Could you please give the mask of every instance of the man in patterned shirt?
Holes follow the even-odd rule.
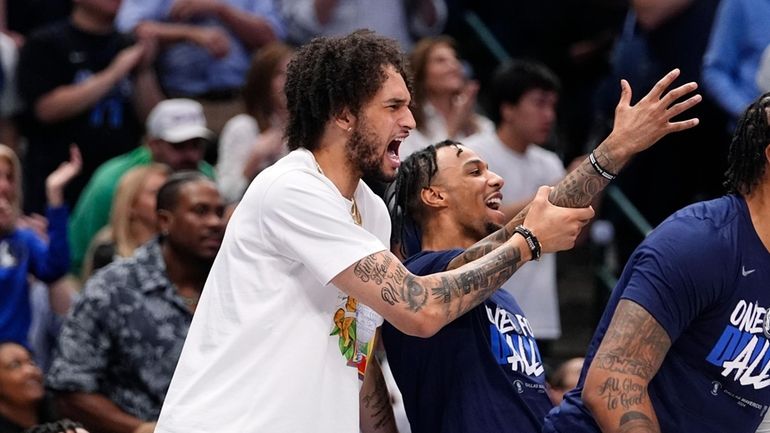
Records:
[[[158,192],[157,205],[160,237],[140,247],[133,257],[113,263],[90,279],[63,328],[57,353],[48,376],[48,386],[53,389],[63,415],[82,422],[90,431],[107,432],[152,432],[160,410],[204,283],[222,240],[225,224],[223,218],[224,204],[213,182],[198,172],[186,171],[172,175]]]

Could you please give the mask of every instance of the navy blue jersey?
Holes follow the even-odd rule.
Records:
[[[663,433],[755,432],[770,404],[770,317],[766,314],[770,306],[770,255],[755,231],[744,199],[733,194],[718,199],[689,206],[672,215],[647,237],[630,258],[592,340],[578,387],[566,395],[563,403],[548,415],[545,431],[566,433],[595,432],[600,431],[580,399],[586,372],[601,342],[620,299],[628,299],[645,308],[663,327],[672,341],[672,345],[659,370],[650,383],[648,391]]]
[[[405,335],[386,322],[382,328],[382,336],[390,367],[403,396],[406,411],[413,433],[436,432],[502,432],[531,433],[540,432],[544,416],[552,406],[545,389],[544,368],[529,323],[513,297],[505,290],[498,290],[487,300],[443,328],[435,336],[425,339]],[[464,250],[456,249],[436,252],[424,251],[409,258],[404,264],[415,275],[427,275],[445,270],[449,262]]]

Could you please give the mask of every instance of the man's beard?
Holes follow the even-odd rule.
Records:
[[[394,180],[394,175],[389,175],[384,172],[382,168],[382,155],[377,153],[378,144],[376,135],[366,124],[363,117],[359,117],[360,121],[352,132],[351,136],[348,141],[346,148],[347,157],[352,167],[358,168],[361,178],[377,180],[383,182],[390,182]]]

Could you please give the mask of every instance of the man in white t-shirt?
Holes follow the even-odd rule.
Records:
[[[287,70],[286,94],[290,116],[286,133],[291,153],[263,172],[251,184],[229,222],[223,243],[205,286],[157,425],[156,433],[353,432],[394,428],[386,390],[377,368],[366,369],[363,385],[359,385],[360,357],[370,342],[361,337],[361,303],[370,307],[404,333],[427,337],[486,298],[522,264],[541,253],[571,248],[579,229],[594,215],[590,208],[570,209],[552,206],[547,199],[548,188],[541,189],[522,225],[532,234],[500,231],[501,245],[486,255],[453,271],[421,277],[410,274],[389,250],[390,222],[385,204],[360,180],[364,176],[392,181],[399,166],[398,146],[414,126],[404,60],[395,42],[364,30],[341,38],[318,38],[301,48]],[[362,403],[359,416],[359,392]]]
[[[488,161],[490,169],[506,179],[502,191],[504,199],[503,210],[508,218],[514,217],[532,198],[541,185],[556,185],[565,176],[565,169],[559,157],[554,153],[541,147],[551,135],[555,124],[559,85],[558,78],[543,65],[529,61],[514,61],[500,67],[493,76],[489,113],[496,126],[496,132],[482,137],[466,139],[465,144],[475,150],[483,160]],[[503,288],[513,295],[529,318],[535,335],[538,339],[546,357],[548,345],[543,340],[556,340],[561,334],[556,276],[556,258],[554,254],[545,254],[540,260],[527,266],[504,284]]]

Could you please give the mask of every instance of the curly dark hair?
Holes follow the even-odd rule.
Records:
[[[462,152],[461,143],[451,140],[445,140],[413,153],[401,163],[395,180],[386,198],[391,216],[392,226],[392,237],[391,241],[393,245],[399,245],[400,252],[405,258],[417,251],[410,251],[408,239],[410,236],[414,237],[414,230],[418,230],[424,216],[420,193],[423,189],[429,187],[438,170],[436,156],[437,150],[444,147],[453,146],[457,148],[458,155]]]
[[[287,130],[288,146],[292,150],[302,147],[312,150],[317,147],[327,121],[347,108],[353,115],[358,115],[361,109],[378,91],[387,78],[386,67],[391,65],[403,77],[411,94],[411,79],[407,69],[407,63],[396,41],[378,36],[369,30],[358,30],[344,37],[332,38],[316,38],[300,48],[289,64],[285,86],[289,116]]]
[[[767,169],[768,163],[765,154],[765,150],[770,143],[770,93],[765,93],[749,106],[740,119],[732,139],[728,156],[728,168],[725,174],[726,179],[724,185],[729,193],[739,193],[747,196],[761,181]]]

